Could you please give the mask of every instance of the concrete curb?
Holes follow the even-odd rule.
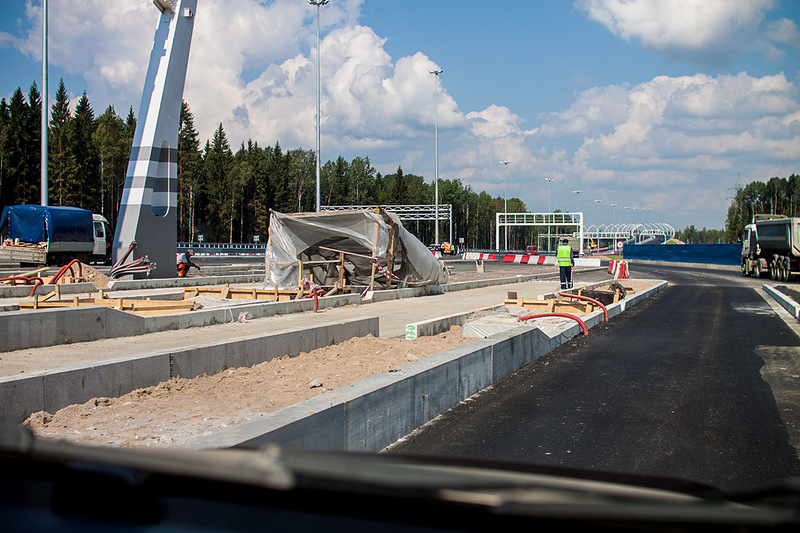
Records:
[[[298,312],[313,311],[314,299],[306,299],[281,302],[256,302],[232,303],[225,307],[202,309],[190,312],[165,315],[140,316],[104,306],[87,306],[57,309],[42,309],[35,311],[10,311],[0,312],[0,352],[138,335],[155,332],[205,326],[236,321],[240,313],[247,313],[251,319]],[[318,298],[318,308],[323,309],[360,303],[360,295],[349,294]]]
[[[800,321],[800,305],[796,302],[770,285],[762,284],[762,289],[768,294],[780,305],[792,315],[795,319]]]
[[[0,311],[0,352],[138,335],[146,333],[212,325],[235,321],[240,313],[248,313],[250,318],[258,318],[284,314],[313,311],[314,299],[305,299],[280,302],[257,302],[231,303],[224,307],[212,308],[183,313],[143,317],[101,306],[88,306],[76,308],[48,309],[33,311]],[[318,298],[319,309],[421,296],[498,285],[558,277],[558,272],[473,281],[438,286],[375,291],[363,298],[358,294],[349,294]],[[169,282],[188,282],[188,278],[163,280]],[[210,284],[217,284],[221,278],[207,278]],[[145,288],[135,285],[140,281],[131,281],[129,288]],[[142,280],[142,282],[152,282],[158,280]],[[88,292],[85,288],[75,292]]]
[[[191,442],[185,447],[198,449],[239,447],[252,448],[273,442],[287,449],[370,452],[377,452],[418,428],[465,399],[542,356],[580,333],[580,326],[572,321],[557,331],[546,333],[537,327],[522,325],[515,329],[467,344],[350,385]],[[661,282],[648,290],[607,307],[610,319],[667,286],[667,282]],[[588,328],[603,322],[603,311],[599,310],[583,318]]]
[[[245,283],[263,282],[265,278],[265,274],[261,273],[259,274],[247,274],[220,276],[205,276],[177,278],[158,278],[135,280],[113,280],[108,283],[108,291],[121,290],[136,290],[166,288],[200,286]]]
[[[32,285],[28,285],[8,286],[0,284],[0,298],[25,298],[30,297],[31,293]],[[93,283],[85,282],[80,283],[65,283],[58,285],[62,294],[79,294],[91,292],[98,292]],[[39,295],[45,295],[55,291],[55,285],[40,285],[35,288],[34,294]]]
[[[292,356],[326,346],[342,342],[350,338],[370,335],[379,336],[379,317],[366,317],[307,328],[297,328],[201,345],[183,347],[177,350],[144,354],[13,377],[0,377],[0,418],[21,422],[31,414],[40,411],[54,412],[69,405],[79,404],[98,397],[118,397],[139,388],[149,387],[176,377],[191,379],[203,374],[214,374],[228,368],[251,366],[279,357]]]

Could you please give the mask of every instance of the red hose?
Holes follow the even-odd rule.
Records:
[[[573,298],[590,302],[599,306],[603,309],[604,313],[604,318],[606,322],[609,320],[608,312],[606,306],[600,302],[594,299],[588,297],[567,293],[560,292],[556,294],[560,295],[558,296]]]
[[[318,309],[318,297],[322,295],[324,293],[323,289],[319,288],[318,289],[314,289],[311,293],[306,296],[309,297],[313,297],[314,299],[314,312],[316,313]]]
[[[523,316],[518,318],[519,322],[520,321],[536,318],[549,317],[558,317],[569,318],[574,320],[578,322],[582,329],[585,336],[588,336],[588,330],[584,322],[579,318],[577,316],[565,313],[542,313],[538,314]]]
[[[10,276],[12,277],[0,278],[0,281],[9,281],[18,280],[25,281],[27,285],[36,281],[42,282],[43,280],[39,277],[34,277],[14,276]]]

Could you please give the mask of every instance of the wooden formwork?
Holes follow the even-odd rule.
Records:
[[[179,313],[193,311],[196,303],[190,300],[154,300],[149,298],[140,300],[136,299],[108,298],[101,290],[99,297],[83,297],[75,296],[70,299],[60,300],[60,293],[58,289],[42,297],[34,295],[33,301],[24,301],[19,303],[19,310],[30,310],[102,305],[116,309],[140,315],[151,315]],[[58,299],[52,300],[53,296],[59,296]]]
[[[592,312],[599,307],[591,303],[582,301],[554,299],[536,300],[528,300],[521,298],[517,298],[515,294],[513,298],[509,297],[504,300],[504,304],[526,308],[533,311],[551,313],[558,313],[587,314]]]
[[[184,289],[184,299],[188,299],[200,296],[209,296],[224,299],[240,299],[257,300],[280,301],[287,301],[299,299],[310,295],[311,294],[308,290],[300,289],[292,290],[278,289],[277,287],[265,289],[249,288],[231,288],[227,284],[223,287],[193,287]],[[341,288],[338,283],[331,287],[323,288],[323,296],[328,296],[344,292],[349,292],[349,288]]]

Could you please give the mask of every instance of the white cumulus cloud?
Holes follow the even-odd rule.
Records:
[[[650,0],[577,0],[576,6],[587,13],[589,18],[599,23],[616,35],[627,40],[638,40],[645,46],[663,53],[667,59],[703,64],[724,64],[748,47],[756,48],[759,42],[757,32],[766,12],[775,6],[774,0],[676,0],[672,1]]]

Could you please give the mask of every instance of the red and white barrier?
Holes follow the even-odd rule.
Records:
[[[469,252],[465,252],[463,258],[463,259],[468,260],[483,260],[496,261],[497,259],[496,254],[488,253]]]
[[[610,260],[609,266],[608,273],[613,275],[615,279],[628,279],[628,266],[627,261],[621,260]]]

